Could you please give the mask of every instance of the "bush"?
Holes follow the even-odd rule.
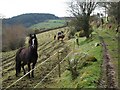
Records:
[[[78,61],[79,60],[73,59],[69,60],[68,59],[68,63],[69,65],[68,69],[71,73],[73,81],[75,79],[76,79],[79,74],[78,73],[77,67]]]
[[[69,39],[74,37],[76,31],[72,28],[74,27],[69,27],[68,39]]]
[[[14,50],[20,47],[24,46],[25,42],[26,32],[26,28],[20,25],[15,25],[13,26],[3,26],[2,41],[2,51]]]
[[[80,30],[82,31],[79,31],[79,37],[84,37],[85,35],[84,30]]]
[[[35,33],[38,34],[40,32],[39,29],[35,29]]]
[[[82,21],[80,16],[79,20],[75,19],[72,19],[69,23],[68,25],[70,29],[70,36],[73,37],[74,36],[76,32],[80,31],[82,28]]]

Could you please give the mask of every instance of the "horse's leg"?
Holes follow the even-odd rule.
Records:
[[[28,71],[29,73],[31,69],[30,68],[30,63],[28,63]],[[28,75],[29,79],[30,77],[30,72]]]
[[[33,63],[32,65],[32,69],[34,69],[34,68],[36,63]],[[34,77],[34,70],[32,72],[32,77]]]
[[[26,72],[24,68],[24,64],[22,63],[21,65],[25,76]]]
[[[16,77],[18,77],[19,72],[20,74],[21,66],[21,62],[20,61],[16,61],[16,68],[15,66],[16,70]]]
[[[63,44],[63,40],[62,38],[62,42]]]
[[[17,62],[16,65],[16,77],[18,77],[18,71]]]
[[[61,38],[62,40],[61,40],[63,44],[63,39],[64,38]]]
[[[18,69],[16,64],[16,77],[18,77]]]

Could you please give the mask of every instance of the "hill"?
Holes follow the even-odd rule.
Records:
[[[28,14],[24,14],[12,17],[13,18],[3,19],[3,25],[8,25],[21,24],[25,26],[26,27],[30,27],[31,25],[46,21],[47,20],[55,19],[59,19],[60,18],[52,14],[42,13],[26,13]]]

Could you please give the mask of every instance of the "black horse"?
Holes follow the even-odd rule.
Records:
[[[21,70],[21,66],[23,69],[25,75],[26,73],[26,72],[24,68],[25,65],[28,65],[28,73],[31,69],[31,65],[30,65],[32,62],[32,68],[33,70],[37,61],[38,57],[37,49],[38,45],[38,43],[37,38],[35,34],[30,34],[29,45],[27,48],[23,47],[18,50],[16,54],[16,68],[15,66],[16,70],[16,77],[17,77]],[[34,70],[32,72],[32,77],[34,77]],[[28,75],[30,79],[30,72]]]

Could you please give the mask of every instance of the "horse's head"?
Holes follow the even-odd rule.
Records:
[[[38,44],[36,35],[34,34],[30,34],[30,38],[29,42],[30,46],[34,47],[32,48],[37,48],[37,44]]]

